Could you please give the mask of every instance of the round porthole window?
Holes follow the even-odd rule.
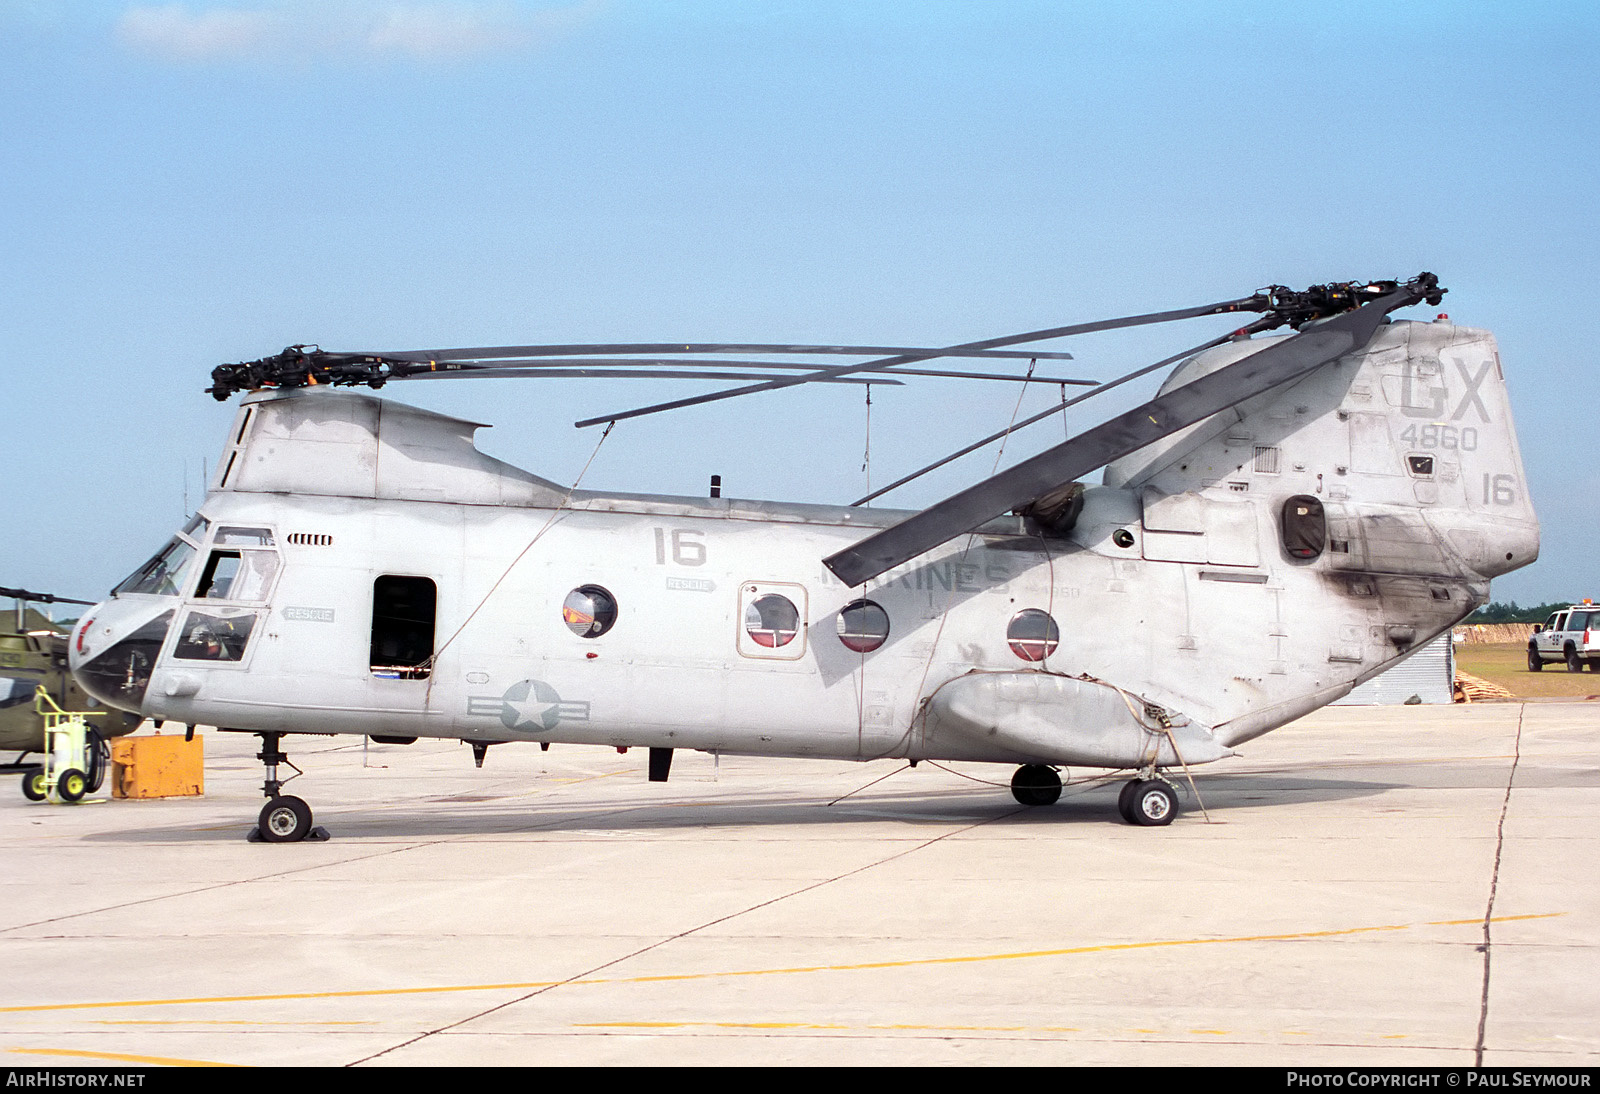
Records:
[[[862,653],[874,651],[883,645],[889,633],[889,621],[886,611],[879,605],[869,600],[859,599],[848,604],[840,611],[837,621],[837,628],[840,641],[851,651]]]
[[[749,602],[744,613],[744,624],[748,635],[756,644],[770,648],[778,648],[786,645],[793,640],[798,631],[799,613],[794,604],[786,597],[776,594],[765,594]]]
[[[1007,627],[1007,638],[1012,651],[1021,659],[1032,662],[1042,661],[1057,648],[1059,640],[1059,633],[1057,625],[1050,615],[1040,609],[1027,609],[1017,614]]]
[[[562,612],[563,621],[573,633],[582,638],[596,638],[610,630],[616,620],[618,612],[616,601],[608,591],[598,585],[585,585],[570,591],[564,602]]]

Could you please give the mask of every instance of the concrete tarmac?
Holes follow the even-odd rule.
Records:
[[[481,771],[458,742],[366,747],[354,738],[289,737],[284,747],[307,775],[291,784],[334,838],[286,846],[245,842],[262,802],[256,737],[208,733],[204,798],[60,805],[27,803],[10,779],[1,794],[0,1057],[10,1067],[175,1063],[258,1065],[844,1064],[1209,1064],[1594,1067],[1600,1057],[1600,702],[1325,709],[1195,773],[1205,814],[1190,793],[1171,828],[1131,828],[1115,815],[1116,781],[1072,784],[1054,807],[1018,807],[1004,787],[1010,768],[676,756],[670,783],[646,782],[646,752],[519,744],[493,747]]]

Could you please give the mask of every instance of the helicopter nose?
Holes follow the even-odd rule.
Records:
[[[169,599],[114,598],[94,606],[75,630],[69,646],[69,667],[82,689],[107,705],[138,714],[141,709],[153,668],[175,614]]]

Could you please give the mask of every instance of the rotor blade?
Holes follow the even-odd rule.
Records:
[[[978,441],[974,442],[851,503],[851,507],[860,506],[900,487],[970,453],[1011,435],[1024,428],[1095,396],[1200,352],[1231,340],[1240,332],[1230,332],[1128,373],[1082,394],[1059,403]],[[1271,321],[1263,320],[1243,329],[1250,331]]]
[[[630,354],[765,353],[827,355],[902,355],[918,359],[949,356],[984,358],[1072,360],[1072,354],[1062,351],[1042,352],[982,350],[965,353],[953,353],[945,349],[921,347],[798,345],[730,343],[621,343],[617,344],[569,344],[491,347],[469,347],[375,353],[371,356],[422,363],[433,361],[461,361],[529,357]]]
[[[1066,336],[1245,310],[1263,310],[1271,303],[1264,294],[1192,308],[1131,316],[1029,332],[946,347],[931,356],[949,356],[973,350],[987,350],[1003,346],[1058,338]],[[574,424],[581,428],[804,383],[830,376],[846,375],[872,368],[892,367],[926,358],[897,355],[859,364],[823,369],[809,376],[775,380],[582,420]]]
[[[822,560],[847,586],[857,586],[945,542],[1116,459],[1137,450],[1365,345],[1390,310],[1420,301],[1423,297],[1408,287],[1306,329],[1223,368],[1187,383],[1023,462]]]
[[[32,592],[22,589],[0,587],[0,596],[39,603],[67,603],[90,606],[97,602],[86,601],[57,596],[50,594]]]
[[[816,371],[816,363],[703,358],[661,359],[619,357],[615,358],[585,358],[578,362],[563,358],[519,358],[496,364],[479,364],[472,362],[451,363],[452,368],[440,371],[426,369],[404,374],[408,377],[430,375],[442,377],[486,370],[502,371],[511,368],[526,370],[526,375],[537,375],[546,370],[577,367],[592,368],[681,368],[688,366],[707,368],[744,368],[776,370]],[[1050,376],[1022,376],[977,372],[905,368],[892,369],[896,375],[1081,386],[1095,386],[1098,381]],[[869,369],[868,372],[889,372],[889,369]],[[885,380],[863,380],[862,382],[885,383]]]
[[[485,366],[447,371],[426,371],[395,377],[395,379],[502,378],[642,378],[667,379],[758,380],[768,378],[769,372],[714,371],[670,369],[568,368],[511,366],[507,367]],[[827,379],[829,383],[904,386],[903,381],[883,378],[840,377]]]

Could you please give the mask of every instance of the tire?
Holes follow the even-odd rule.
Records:
[[[46,796],[45,779],[43,771],[39,769],[23,774],[21,782],[22,793],[27,800],[36,802],[45,800]]]
[[[1583,669],[1583,662],[1576,652],[1574,648],[1568,648],[1565,653],[1565,662],[1568,673],[1580,673]]]
[[[263,841],[279,843],[296,842],[304,839],[312,828],[312,813],[310,807],[302,800],[292,795],[272,798],[262,809],[258,818],[258,833]]]
[[[1177,796],[1170,787],[1160,780],[1148,780],[1141,783],[1138,791],[1132,796],[1130,807],[1135,823],[1142,826],[1164,826],[1170,824],[1178,812]]]
[[[1014,798],[1020,804],[1028,806],[1041,806],[1053,804],[1059,799],[1062,789],[1060,778],[1052,768],[1044,765],[1024,765],[1015,772],[1011,781],[1011,790]]]
[[[1119,814],[1125,822],[1131,825],[1138,823],[1134,815],[1132,807],[1133,796],[1142,784],[1142,780],[1132,779],[1124,785],[1119,793],[1117,806]]]
[[[75,768],[68,768],[61,772],[56,781],[56,795],[62,802],[73,803],[80,801],[88,790],[88,781],[84,773]]]
[[[1528,647],[1528,670],[1532,672],[1538,672],[1543,670],[1544,663],[1535,646]]]

